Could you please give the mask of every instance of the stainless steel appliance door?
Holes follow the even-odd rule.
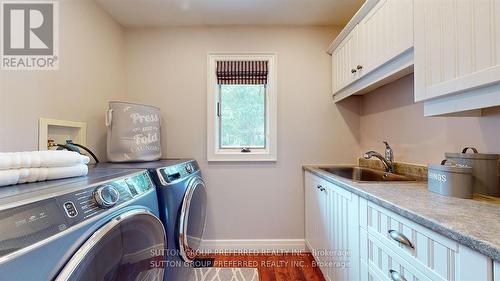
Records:
[[[206,214],[207,196],[205,183],[201,177],[196,177],[188,182],[188,186],[184,198],[179,219],[179,238],[180,254],[184,261],[190,262],[196,257],[198,249],[202,240],[205,227]]]
[[[163,280],[164,272],[163,264],[165,253],[165,231],[160,220],[146,209],[136,209],[119,214],[93,234],[72,257],[55,280],[57,281],[70,280],[121,281],[135,281],[146,280],[159,281]]]

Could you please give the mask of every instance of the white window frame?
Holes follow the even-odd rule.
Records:
[[[238,161],[242,162],[253,161],[277,161],[277,100],[276,67],[276,53],[208,53],[207,82],[207,161]],[[226,61],[228,60],[247,60],[268,61],[268,83],[266,87],[266,147],[261,149],[255,148],[251,149],[251,152],[241,152],[241,149],[219,149],[219,124],[217,114],[217,104],[219,100],[219,86],[217,82],[216,71],[217,61]]]

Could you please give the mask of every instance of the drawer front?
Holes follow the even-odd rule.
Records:
[[[383,276],[380,276],[378,272],[373,268],[369,268],[366,262],[362,259],[360,263],[360,281],[387,281],[387,277]]]
[[[433,280],[447,280],[452,281],[456,279],[456,270],[458,266],[458,243],[451,240],[428,229],[375,204],[368,201],[366,211],[367,211],[366,220],[368,233],[381,241],[397,254],[406,260],[416,268],[428,276]]]
[[[361,243],[362,247],[366,245],[367,249],[366,264],[368,267],[368,280],[381,280],[404,281],[404,280],[411,281],[429,281],[434,280],[424,274],[411,265],[408,261],[398,255],[394,252],[385,244],[380,241],[371,234],[365,232],[366,236],[362,235]],[[363,241],[363,237],[367,238]]]

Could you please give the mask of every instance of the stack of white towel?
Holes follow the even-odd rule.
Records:
[[[87,175],[88,169],[87,165],[90,161],[89,157],[80,154],[76,152],[66,151],[36,151],[32,152],[0,153],[0,186],[10,185],[24,183],[75,177]]]

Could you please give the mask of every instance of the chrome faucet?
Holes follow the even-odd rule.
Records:
[[[387,141],[383,141],[383,142],[385,145],[385,159],[391,162],[394,162],[394,155],[393,150],[390,146]]]
[[[386,144],[385,157],[383,156],[379,153],[375,151],[371,151],[367,152],[363,155],[364,159],[370,159],[373,157],[378,158],[383,164],[385,168],[386,172],[394,173],[394,165],[393,161],[394,161],[393,151],[392,149],[387,142],[384,141],[385,146]]]

